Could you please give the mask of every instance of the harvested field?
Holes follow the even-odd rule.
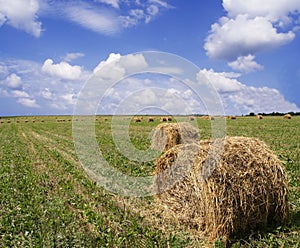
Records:
[[[204,243],[209,235],[199,235],[198,227],[183,224],[172,217],[168,218],[158,205],[155,197],[133,198],[119,196],[100,187],[89,178],[83,169],[74,148],[71,121],[57,122],[55,116],[39,116],[33,124],[34,117],[20,117],[14,118],[1,117],[0,134],[0,166],[0,247],[207,247],[225,247],[225,243],[220,239],[214,242]],[[235,237],[230,239],[231,247],[299,247],[300,233],[300,143],[300,116],[295,116],[286,121],[282,116],[274,117],[265,116],[259,123],[255,117],[240,117],[233,121],[227,121],[227,136],[255,137],[267,144],[283,165],[289,188],[289,216],[287,225],[262,231],[255,230],[242,238]],[[142,162],[133,161],[125,157],[116,147],[111,132],[112,116],[97,116],[95,127],[96,141],[106,161],[112,166],[125,174],[143,177],[151,175],[155,169],[155,160]],[[131,142],[137,149],[145,151],[150,147],[153,131],[159,123],[159,115],[154,122],[148,122],[146,116],[141,123],[130,122],[129,133]],[[207,140],[211,139],[211,122],[197,117],[193,123],[198,124],[200,137]],[[72,116],[57,116],[57,119],[70,120]],[[83,122],[81,117],[74,117],[73,121]],[[12,123],[6,123],[9,118]],[[263,213],[258,211],[257,216]]]

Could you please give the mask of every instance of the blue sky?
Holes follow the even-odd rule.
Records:
[[[300,79],[299,50],[300,46],[300,0],[247,0],[225,0],[221,1],[209,0],[200,1],[196,0],[89,0],[85,1],[71,0],[0,0],[0,115],[72,114],[81,89],[90,78],[94,77],[99,66],[108,69],[122,68],[121,58],[129,54],[147,51],[159,51],[178,55],[199,67],[197,79],[205,77],[214,86],[222,101],[225,114],[246,114],[250,112],[278,112],[300,111],[300,97],[299,99]],[[175,98],[181,96],[191,112],[206,112],[196,104],[190,91],[171,77],[148,75],[131,77],[107,92],[103,104],[99,104],[98,113],[114,113],[119,103],[136,94],[136,88],[143,89],[143,93],[131,98],[138,105],[145,106],[145,102],[152,104],[160,101],[162,111],[167,106],[167,110],[174,114],[178,108]],[[132,56],[128,63],[139,62],[141,57]]]

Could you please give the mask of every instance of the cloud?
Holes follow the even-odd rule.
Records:
[[[146,19],[146,23],[148,23],[151,19],[151,18],[159,13],[159,9],[158,6],[154,5],[149,5],[151,6],[147,7],[147,12],[149,15]]]
[[[12,59],[1,59],[1,65],[6,68],[8,75],[18,72],[18,76],[22,79],[22,85],[18,88],[9,88],[5,78],[0,84],[0,92],[1,96],[11,98],[15,103],[22,104],[23,106],[39,108],[38,110],[40,114],[68,114],[72,113],[72,108],[77,95],[80,91],[83,85],[82,85],[90,76],[93,72],[81,70],[81,74],[78,78],[71,80],[65,77],[62,77],[56,73],[45,73],[42,69],[44,65],[33,61]],[[71,93],[73,97],[69,97]],[[22,111],[21,107],[19,111]]]
[[[294,111],[296,112],[300,110],[295,104],[288,101],[282,96],[278,90],[266,87],[254,88],[256,87],[248,87],[244,86],[242,90],[231,95],[223,96],[224,99],[227,99],[227,104],[229,104],[230,108],[233,113],[246,113],[253,112],[257,113],[262,112],[268,113],[275,112],[285,112]]]
[[[75,101],[77,97],[77,94],[71,93],[68,93],[61,95],[61,97],[64,101],[66,103],[70,105],[71,105],[75,104]]]
[[[168,1],[156,0],[149,0],[142,3],[139,1],[132,1],[132,3],[135,3],[135,6],[131,8],[127,14],[122,14],[124,15],[119,16],[119,18],[122,23],[123,27],[127,27],[126,28],[137,25],[142,22],[147,24],[151,22],[158,14],[164,10],[170,9],[174,7],[167,2]]]
[[[86,55],[83,53],[67,53],[65,57],[63,59],[64,61],[69,62],[70,62],[74,60],[81,57],[83,57]]]
[[[229,92],[233,92],[241,90],[242,85],[237,79],[230,77],[229,78],[230,74],[222,73],[218,73],[211,69],[210,70],[204,69],[203,69],[197,74],[197,78],[199,82],[207,82],[207,79],[219,93]],[[235,73],[234,76],[236,76]]]
[[[61,62],[58,64],[54,64],[52,59],[46,59],[42,67],[42,71],[49,74],[50,75],[60,77],[58,78],[73,80],[80,78],[82,71],[80,66],[73,66],[69,64],[66,62]]]
[[[6,83],[8,87],[13,89],[20,88],[22,84],[22,82],[21,77],[20,77],[14,73],[13,73],[6,78]]]
[[[41,91],[41,96],[45,99],[50,100],[54,98],[54,96],[52,92],[51,92],[49,88],[46,88]]]
[[[290,13],[294,13],[300,10],[300,2],[297,0],[276,0],[278,1],[268,0],[263,1],[257,0],[250,0],[246,1],[242,0],[223,0],[223,5],[224,9],[228,12],[228,16],[234,18],[241,14],[246,14],[252,17],[261,16],[267,17],[270,21],[276,21],[280,19],[285,19]]]
[[[101,74],[100,74],[103,79],[118,79],[122,77],[127,73],[127,74],[144,69],[148,66],[146,61],[142,54],[131,54],[123,57],[119,54],[111,53],[106,60],[100,62],[93,71],[94,73],[95,74],[101,71]]]
[[[263,68],[263,66],[254,61],[255,57],[254,55],[250,55],[250,54],[247,56],[242,56],[238,57],[236,61],[229,62],[228,64],[232,69],[247,73],[258,70],[262,70]]]
[[[117,64],[120,60],[121,56],[120,54],[111,53],[106,60],[100,62],[93,71],[94,75],[95,74],[101,71],[101,77],[105,79],[105,78],[110,79],[117,79],[123,77],[125,74],[125,69]]]
[[[138,19],[143,19],[145,16],[144,10],[140,9],[134,9],[130,10],[129,14],[135,19],[140,20]]]
[[[204,47],[208,56],[214,59],[220,59],[230,61],[234,60],[241,56],[245,56],[262,51],[267,50],[281,46],[290,42],[295,38],[295,34],[291,31],[284,33],[278,33],[271,23],[264,17],[260,17],[250,18],[246,15],[239,15],[234,19],[230,19],[227,17],[220,18],[219,22],[212,25],[210,33],[206,39]]]
[[[116,15],[112,12],[105,10],[106,9],[94,8],[88,4],[80,3],[75,4],[66,4],[63,11],[65,12],[66,16],[69,20],[78,24],[83,27],[98,33],[108,35],[112,35],[120,31],[120,24],[118,19]]]
[[[35,99],[25,98],[20,98],[19,97],[18,102],[21,104],[27,107],[36,108],[38,108],[41,107],[37,104]]]
[[[165,1],[159,0],[149,0],[149,2],[165,8],[173,8],[173,6],[172,6]]]
[[[24,91],[18,90],[14,90],[11,92],[14,97],[21,98],[26,98],[30,97],[28,93]]]
[[[215,87],[221,98],[223,102],[225,111],[228,114],[243,114],[251,112],[256,112],[254,113],[263,112],[267,113],[274,112],[285,112],[294,111],[296,112],[300,110],[295,104],[290,102],[286,100],[278,90],[266,87],[258,87],[248,86],[239,81],[235,78],[227,77],[231,74],[220,72],[214,72],[211,68],[210,70],[204,69],[199,72],[197,76],[199,82],[204,81],[206,77],[211,84]]]
[[[93,72],[81,71],[80,77],[73,80],[63,78],[55,73],[46,73],[42,70],[43,65],[39,63],[31,61],[17,60],[10,59],[1,61],[1,65],[6,68],[8,75],[18,72],[18,76],[22,79],[22,85],[18,88],[9,88],[5,79],[1,82],[0,95],[12,98],[15,102],[25,106],[38,108],[42,115],[49,113],[56,114],[61,113],[68,114],[72,113],[74,104],[81,89],[88,76],[91,76]],[[173,78],[169,78],[164,75],[158,75],[150,73],[145,73],[127,77],[119,82],[112,88],[108,90],[103,98],[104,103],[99,105],[99,113],[114,113],[122,101],[129,98],[130,106],[124,106],[124,110],[132,110],[149,105],[155,105],[173,113],[205,113],[205,108],[201,103],[194,92],[190,88],[186,87],[184,83]],[[241,74],[233,72],[216,72],[211,69],[202,69],[197,76],[199,83],[204,83],[208,79],[216,89],[223,101],[225,110],[227,114],[243,114],[251,112],[278,112],[300,111],[296,105],[286,100],[278,90],[266,87],[255,87],[249,86],[240,81]],[[150,67],[144,57],[140,54],[134,54],[130,56],[122,56],[116,53],[111,53],[106,59],[101,62],[95,71],[103,70],[100,75],[105,77],[124,76],[125,73],[143,70],[147,71]],[[60,65],[52,62],[49,65]]]
[[[205,40],[204,48],[208,57],[214,59],[224,60],[228,62],[230,67],[244,72],[248,72],[262,69],[263,67],[253,60],[256,53],[273,49],[287,44],[294,41],[298,27],[297,18],[300,12],[300,2],[297,0],[277,0],[279,1],[268,0],[264,1],[254,0],[245,1],[241,0],[223,0],[223,8],[227,11],[227,15],[220,18],[217,22],[212,25],[209,33]]]
[[[42,30],[42,26],[41,22],[37,21],[38,17],[37,14],[39,10],[39,0],[0,0],[0,25],[2,22],[2,26],[5,23],[13,27],[24,31],[36,37],[40,37]]]
[[[136,1],[104,0],[85,1],[81,0],[71,1],[30,0],[0,0],[0,27],[6,24],[18,29],[22,30],[36,37],[40,37],[42,31],[42,23],[38,20],[39,16],[43,16],[64,19],[79,25],[94,32],[105,35],[114,35],[118,33],[124,28],[132,27],[141,23],[148,23],[163,10],[173,8],[167,1],[158,0]]]
[[[6,76],[8,74],[8,70],[6,66],[7,65],[5,65],[0,62],[0,76]]]
[[[119,7],[119,0],[94,0],[97,2],[104,3],[109,5],[113,7],[114,8],[118,9]]]

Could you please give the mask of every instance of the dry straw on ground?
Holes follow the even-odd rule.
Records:
[[[155,181],[159,191],[167,185],[170,178],[174,179],[186,174],[183,180],[179,181],[169,189],[157,195],[156,200],[158,204],[164,211],[167,218],[183,224],[195,230],[210,240],[215,240],[221,237],[228,239],[238,236],[242,236],[271,224],[284,224],[288,216],[288,203],[287,198],[288,190],[285,178],[285,171],[280,161],[264,143],[255,138],[239,137],[227,137],[224,142],[223,153],[218,162],[214,156],[208,156],[212,150],[213,145],[212,141],[201,141],[200,145],[192,144],[177,145],[163,154],[156,162],[156,169],[155,173],[159,175]],[[209,178],[205,176],[206,166],[216,166]],[[196,147],[195,160],[191,154],[187,154],[186,151],[195,151]],[[187,169],[190,165],[191,169]]]
[[[190,123],[186,122],[181,122],[179,123],[162,123],[160,124],[156,127],[152,136],[151,147],[153,149],[162,151],[166,151],[178,144],[184,144],[196,142],[197,144],[199,141],[199,134],[198,129],[191,125]]]

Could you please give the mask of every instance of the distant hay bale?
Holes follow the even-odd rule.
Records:
[[[202,116],[202,119],[209,120],[214,120],[214,117],[212,116]]]
[[[134,120],[135,123],[141,122],[143,120],[139,117],[135,117]]]
[[[154,122],[154,117],[149,117],[148,120],[148,122]]]
[[[197,129],[189,123],[187,122],[182,122],[178,123],[162,123],[160,124],[156,127],[152,136],[151,147],[153,149],[164,151],[166,151],[176,145],[196,142],[197,144],[199,141],[199,134],[198,129]]]
[[[289,210],[287,197],[288,193],[288,187],[285,178],[285,171],[280,161],[264,143],[255,138],[237,137],[226,137],[224,145],[224,152],[217,163],[213,156],[208,156],[210,148],[215,144],[210,141],[201,141],[199,146],[195,144],[188,144],[178,145],[165,152],[156,162],[156,174],[160,173],[157,179],[156,184],[159,193],[156,197],[157,205],[163,209],[165,217],[178,222],[196,230],[200,235],[204,235],[210,240],[215,240],[223,236],[227,240],[233,237],[240,237],[268,226],[282,225],[286,222]],[[167,184],[169,177],[179,177],[183,172],[187,173],[183,179],[164,192],[159,191]],[[207,165],[211,166],[215,162],[215,168],[208,178],[203,177]],[[195,160],[191,162],[191,151],[196,149]],[[161,173],[167,168],[168,174]],[[187,171],[185,167],[189,165],[191,169]],[[176,166],[174,165],[179,160]]]
[[[261,115],[256,115],[256,118],[259,119],[263,119],[263,116]]]
[[[292,118],[291,114],[286,114],[282,117],[285,119],[291,119]]]
[[[160,122],[167,122],[168,121],[167,117],[160,117]]]
[[[194,121],[195,119],[195,117],[194,116],[190,116],[189,119],[190,121]]]
[[[236,119],[236,116],[229,116],[226,118],[234,120]]]
[[[170,116],[168,116],[167,119],[167,121],[172,121],[172,117]]]

